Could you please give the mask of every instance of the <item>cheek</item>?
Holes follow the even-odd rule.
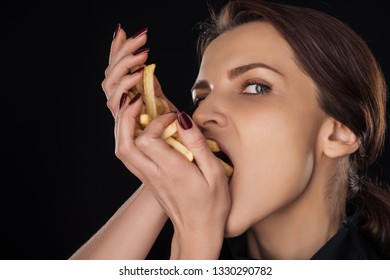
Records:
[[[289,145],[280,141],[273,141],[270,145],[249,151],[250,156],[246,157],[242,164],[234,168],[238,175],[233,177],[230,186],[231,190],[232,204],[230,213],[227,224],[227,232],[234,235],[242,233],[251,226],[278,211],[293,201],[303,193],[311,177],[314,166],[314,154],[300,149],[293,145]]]
[[[316,146],[317,138],[319,127],[318,122],[308,116],[313,116],[313,114],[295,111],[289,112],[281,108],[278,110],[271,110],[258,117],[252,116],[252,121],[247,121],[247,126],[240,133],[247,136],[241,137],[242,145],[245,150],[245,157],[248,161],[247,166],[252,166],[267,177],[273,178],[276,177],[285,177],[293,174],[300,175],[299,170],[306,170],[305,163],[311,163]],[[278,174],[280,176],[271,176]]]
[[[305,189],[311,177],[314,165],[314,151],[316,144],[316,124],[305,121],[307,117],[302,116],[298,113],[293,116],[276,110],[257,118],[253,115],[251,119],[256,121],[247,121],[246,131],[250,132],[240,138],[242,142],[242,160],[235,168],[236,175],[231,182],[232,206],[227,226],[227,232],[231,234],[242,232],[255,223],[283,207],[298,197]]]

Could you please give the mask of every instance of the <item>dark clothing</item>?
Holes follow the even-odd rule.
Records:
[[[343,221],[338,231],[318,252],[313,255],[311,259],[316,260],[322,259],[327,260],[377,260],[382,259],[381,257],[371,244],[368,238],[361,233],[357,227],[357,225],[351,219],[347,218],[347,219]]]
[[[370,240],[361,232],[357,226],[360,214],[360,208],[353,205],[349,205],[348,212],[350,216],[343,220],[337,233],[310,258],[314,260],[360,260],[369,259],[376,260],[383,259],[371,244]],[[249,256],[247,245],[246,234],[237,237],[225,239],[222,248],[220,255],[220,260],[225,260],[254,259]],[[170,253],[170,243],[166,240],[171,240],[173,232],[172,224],[168,221],[164,229],[158,238],[147,259],[169,259]]]
[[[369,239],[359,231],[357,224],[360,212],[359,208],[356,207],[352,215],[344,220],[343,220],[339,229],[335,235],[310,258],[316,260],[378,260],[382,258],[372,245]],[[220,259],[250,259],[247,247],[246,237],[245,234],[234,238],[226,239],[223,245],[223,248],[221,252]]]

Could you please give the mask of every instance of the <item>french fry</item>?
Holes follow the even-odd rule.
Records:
[[[194,158],[192,152],[185,147],[182,143],[172,137],[169,137],[164,140],[168,143],[168,144],[183,155],[190,161],[192,162]]]
[[[154,76],[155,64],[149,64],[144,67],[143,74],[143,87],[144,85],[143,99],[145,103],[147,115],[148,114],[152,120],[157,117],[158,113],[157,112],[156,99],[154,91]]]
[[[219,152],[220,150],[219,146],[215,141],[208,139],[206,139],[207,144],[211,151],[214,152]]]
[[[171,111],[168,103],[166,99],[160,98],[159,99],[163,105],[164,107],[164,113],[167,113]]]
[[[137,121],[139,122],[140,128],[136,128],[135,133],[135,139],[142,133],[144,128],[155,118],[159,115],[167,113],[171,111],[167,100],[163,98],[156,97],[154,91],[154,72],[156,65],[154,64],[150,64],[148,65],[144,65],[143,78],[139,83],[130,90],[128,94],[130,98],[134,97],[136,93],[141,93],[141,97],[144,103]],[[161,137],[174,149],[186,157],[189,161],[193,162],[194,158],[192,153],[182,142],[178,134],[177,127],[177,122],[176,120],[169,124],[165,129]],[[233,173],[233,167],[222,160],[218,158],[224,169],[227,177],[231,177]],[[206,138],[207,145],[212,152],[219,152],[220,150],[219,145],[214,141]],[[134,66],[130,72],[137,70],[140,66]]]
[[[140,114],[140,124],[144,127],[145,127],[150,123],[151,119],[150,115],[148,114]]]
[[[164,103],[165,101],[166,103],[166,100],[162,98],[156,98],[156,102],[157,110],[158,115],[164,114],[170,112],[169,106],[168,108],[167,108]]]
[[[130,99],[130,100],[134,97],[136,93],[132,90],[129,90],[128,92],[128,96]]]
[[[165,139],[174,135],[177,131],[177,122],[175,121],[173,121],[170,125],[166,127],[162,135],[162,138]]]
[[[219,162],[220,161],[224,168],[226,176],[229,177],[231,177],[233,173],[234,169],[233,171],[233,167],[228,164],[222,160],[218,158]]]
[[[162,138],[165,139],[172,136],[174,138],[178,138],[177,133],[177,122],[175,121],[166,127],[162,135]],[[219,146],[214,140],[206,139],[206,142],[208,146],[212,152],[219,152],[220,150]]]

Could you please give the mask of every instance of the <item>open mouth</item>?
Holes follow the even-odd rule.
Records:
[[[217,151],[219,152],[214,152],[214,155],[220,159],[233,167],[232,161],[230,159],[223,151]]]
[[[206,140],[209,148],[222,164],[225,171],[226,176],[230,178],[233,175],[234,169],[232,162],[232,161],[228,155],[230,153],[227,153],[223,152],[226,151],[224,147],[218,140],[209,138]]]

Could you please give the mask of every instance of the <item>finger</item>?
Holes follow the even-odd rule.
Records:
[[[166,127],[174,121],[175,121],[175,114],[169,113],[160,116],[154,119],[144,130],[143,134],[138,137],[135,142],[138,148],[149,158],[161,167],[159,168],[164,170],[173,169],[170,167],[179,165],[183,168],[183,164],[190,165],[192,164],[181,154],[169,146],[167,142],[162,138],[162,134]]]
[[[143,181],[146,179],[143,174],[149,170],[153,170],[156,166],[149,160],[145,154],[138,149],[134,142],[134,133],[136,126],[136,116],[140,113],[142,106],[142,101],[139,95],[133,99],[132,104],[127,97],[122,107],[119,111],[115,119],[115,155],[124,163],[127,168]]]
[[[115,31],[114,29],[113,39],[111,43],[110,51],[109,56],[109,64],[111,64],[112,60],[112,59],[116,54],[121,45],[126,41],[127,37],[125,32],[122,28],[120,23],[119,22],[116,26]]]
[[[176,114],[174,113],[166,113],[168,114],[164,114],[157,117],[153,120],[145,127],[143,131],[143,135],[138,138],[142,138],[146,137],[147,138],[163,140],[162,135],[167,126],[168,126],[173,122],[174,122],[176,118]],[[140,142],[144,141],[145,140],[141,139]]]
[[[147,43],[147,29],[143,28],[140,34],[133,36],[129,38],[124,41],[121,41],[121,36],[118,40],[122,42],[118,47],[114,49],[114,53],[110,56],[109,65],[106,71],[109,73],[112,67],[114,67],[116,63],[124,57],[134,53]],[[122,34],[123,33],[119,31],[118,37]],[[123,32],[124,37],[126,33],[121,29]],[[115,38],[114,41],[116,40]]]
[[[134,54],[130,54],[124,57],[120,60],[114,65],[110,66],[110,70],[106,72],[106,76],[102,83],[102,87],[108,99],[112,93],[121,81],[122,77],[126,77],[128,75],[131,68],[138,65],[143,65],[146,61],[148,57],[148,53],[149,49],[143,49],[145,50],[135,55]]]
[[[212,152],[208,146],[205,138],[198,127],[194,124],[190,117],[184,112],[180,112],[177,116],[178,124],[178,132],[181,140],[186,147],[192,152],[197,165],[207,179],[210,178],[214,178],[213,174],[219,172],[221,176],[226,177],[224,169],[222,165]]]
[[[122,78],[115,89],[111,95],[107,97],[107,107],[109,108],[115,118],[120,106],[120,101],[122,97],[123,93],[127,94],[131,88],[135,86],[136,84],[142,80],[142,69],[139,71],[137,71],[132,74],[127,75],[123,77]]]

